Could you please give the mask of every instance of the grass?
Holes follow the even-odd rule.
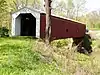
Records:
[[[32,46],[35,42],[36,41],[28,38],[17,38],[19,39],[15,38],[0,38],[0,75],[58,75],[59,72],[60,71],[55,68],[55,65],[52,64],[54,63],[49,64],[45,63],[40,60],[40,54],[37,52],[32,51]]]
[[[55,41],[52,47],[47,47],[43,42],[39,42],[36,40],[34,40],[29,37],[18,37],[16,38],[0,38],[0,75],[100,75],[100,58],[99,60],[100,54],[99,56],[100,52],[100,42],[99,42],[100,40],[94,40],[93,43],[93,53],[89,56],[75,52],[74,53],[74,49],[70,49],[67,47],[59,46],[59,43],[56,44]],[[63,39],[65,46],[68,45]],[[60,40],[60,44],[63,45],[61,41]],[[70,43],[69,41],[68,43]],[[55,45],[57,46],[54,46]]]
[[[62,47],[58,47],[52,46],[54,47],[47,47],[43,42],[39,43],[41,42],[37,42],[37,46],[36,50],[42,54],[43,56],[51,58],[56,61],[56,64],[57,66],[63,74],[58,74],[61,75],[100,75],[100,66],[99,62],[100,64],[100,58],[99,60],[100,54],[99,56],[100,52],[99,50],[100,50],[99,46],[100,48],[99,43],[100,45],[100,40],[94,40],[93,43],[93,52],[90,56],[82,54],[75,52],[76,49],[74,48],[70,48],[66,47],[67,46],[65,42],[65,44],[64,47],[60,46]],[[54,41],[54,44],[53,45],[59,46],[58,41],[56,45]],[[62,44],[61,40],[60,43],[61,44]],[[69,41],[68,43],[70,43]]]

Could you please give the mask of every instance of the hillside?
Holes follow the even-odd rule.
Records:
[[[0,38],[0,75],[51,75],[49,74],[54,75],[58,75],[59,71],[60,70],[57,70],[53,64],[48,64],[41,61],[39,55],[40,57],[40,54],[31,50],[32,45],[32,41],[34,44],[35,40],[30,41],[32,40],[31,39],[25,38],[14,39],[10,38]]]
[[[99,56],[100,50],[99,52],[100,46],[99,44],[98,44],[100,40],[94,41],[93,42],[93,46],[94,52],[89,56],[82,54],[76,53],[78,52],[73,52],[73,51],[68,49],[65,47],[61,47],[57,48],[55,47],[51,48],[47,48],[43,43],[44,42],[36,42],[39,40],[34,40],[30,38],[24,37],[18,37],[16,38],[0,38],[0,75],[99,75],[100,73],[100,67],[99,63],[100,61]],[[97,44],[99,45],[96,45]]]

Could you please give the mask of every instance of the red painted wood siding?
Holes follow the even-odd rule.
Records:
[[[52,22],[51,20],[52,24],[51,30],[52,28],[51,33],[51,38],[52,40],[57,39],[71,38],[83,37],[85,33],[86,26],[83,24],[69,20],[57,17],[53,16],[51,18]],[[41,20],[40,25],[40,32],[41,36],[40,34],[41,38],[44,38],[45,34],[45,30],[46,22],[45,14],[41,14],[41,16],[40,20],[41,18],[40,22]]]

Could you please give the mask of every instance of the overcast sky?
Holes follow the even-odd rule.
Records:
[[[94,10],[100,9],[100,0],[87,0],[87,2],[86,7],[89,11]]]

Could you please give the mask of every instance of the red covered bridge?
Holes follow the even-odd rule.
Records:
[[[46,20],[46,15],[43,13],[35,9],[27,8],[29,7],[25,7],[17,11],[12,14],[12,36],[33,36],[37,38],[44,38],[45,34]],[[52,40],[57,39],[72,38],[74,38],[83,37],[85,33],[86,29],[86,28],[85,24],[84,24],[77,22],[67,19],[61,18],[62,17],[53,16],[52,14],[51,19],[51,38]]]

